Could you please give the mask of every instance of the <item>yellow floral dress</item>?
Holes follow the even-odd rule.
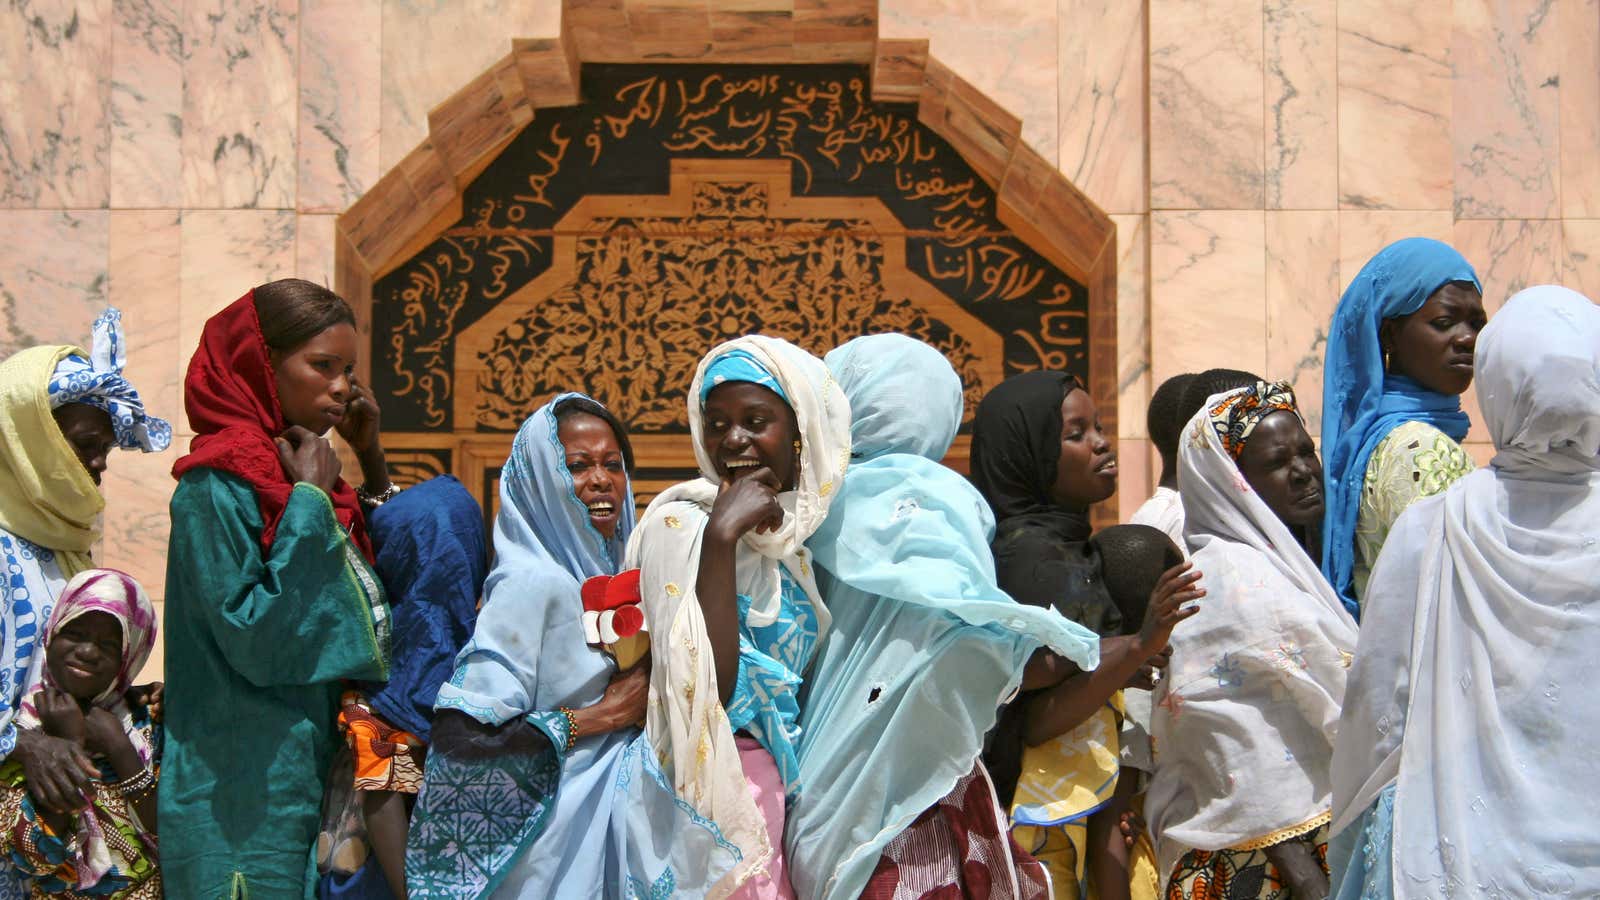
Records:
[[[1411,421],[1397,427],[1373,450],[1365,473],[1355,533],[1354,591],[1359,602],[1364,598],[1367,582],[1382,546],[1399,515],[1415,500],[1440,493],[1455,481],[1475,470],[1473,460],[1459,444],[1433,426],[1420,421]]]

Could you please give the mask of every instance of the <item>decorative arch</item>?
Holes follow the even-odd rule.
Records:
[[[1040,367],[1065,368],[1086,378],[1108,428],[1115,429],[1115,229],[1112,222],[1019,137],[1021,122],[928,55],[928,42],[878,39],[875,2],[802,0],[753,11],[746,0],[566,0],[560,37],[512,41],[512,52],[431,112],[429,136],[337,221],[336,287],[355,307],[369,347],[362,369],[383,402],[391,466],[400,484],[448,471],[460,476],[492,515],[498,473],[520,420],[559,389],[588,390],[631,422],[640,469],[634,481],[642,502],[695,467],[684,417],[684,392],[696,360],[718,340],[753,331],[778,334],[820,353],[857,334],[903,330],[941,347],[964,378],[969,407],[1005,375]],[[964,471],[969,441],[962,436],[946,461]]]

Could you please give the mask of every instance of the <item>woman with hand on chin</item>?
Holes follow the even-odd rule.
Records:
[[[799,691],[830,618],[817,589],[814,568],[804,542],[821,525],[850,460],[849,403],[820,360],[782,340],[753,335],[722,344],[702,359],[689,389],[689,422],[702,478],[667,489],[651,504],[629,546],[629,564],[641,566],[641,594],[654,645],[647,734],[678,795],[740,850],[740,864],[710,888],[709,896],[793,897],[782,855],[785,801],[806,788],[799,780]]]
[[[258,287],[208,320],[185,380],[185,405],[194,433],[191,452],[176,464],[166,596],[169,666],[181,676],[168,684],[167,746],[160,788],[163,868],[168,895],[182,897],[313,896],[316,872],[311,852],[329,759],[339,739],[335,728],[341,679],[382,680],[388,675],[388,610],[372,562],[361,497],[381,500],[390,495],[373,396],[353,376],[359,346],[351,309],[339,296],[310,282],[286,279]],[[364,484],[358,492],[340,477],[340,461],[324,435],[336,427],[362,460]]]

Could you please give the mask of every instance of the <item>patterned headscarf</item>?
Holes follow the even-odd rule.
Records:
[[[1208,409],[1209,420],[1224,449],[1234,460],[1238,460],[1250,435],[1258,424],[1271,413],[1282,410],[1299,413],[1292,387],[1288,382],[1263,382],[1247,388],[1224,395],[1217,403]]]
[[[146,452],[159,452],[171,445],[172,429],[167,421],[147,414],[139,394],[123,375],[126,350],[119,309],[109,307],[94,322],[92,328],[92,351],[87,359],[77,353],[68,354],[58,362],[48,385],[49,404],[52,410],[73,403],[86,404],[107,412],[111,419],[117,444],[124,449],[140,449]]]
[[[712,390],[727,382],[750,382],[769,389],[788,402],[788,398],[777,378],[750,353],[744,350],[735,349],[720,355],[707,366],[701,385],[699,396],[702,407]]]

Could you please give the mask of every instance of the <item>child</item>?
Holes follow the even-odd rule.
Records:
[[[1013,832],[1019,843],[1049,868],[1055,900],[1075,900],[1079,898],[1153,900],[1158,890],[1158,879],[1150,846],[1137,812],[1140,772],[1119,766],[1119,731],[1124,713],[1120,691],[1072,729],[1026,748],[1012,810]],[[1121,614],[1123,635],[1135,635],[1144,629],[1148,610],[1161,603],[1161,619],[1173,623],[1183,617],[1171,602],[1186,570],[1180,550],[1160,530],[1144,525],[1123,525],[1105,529],[1089,540],[1098,552],[1105,586]],[[1172,625],[1152,621],[1169,633]]]
[[[161,898],[156,829],[156,783],[160,764],[159,683],[129,691],[152,650],[157,628],[155,608],[142,588],[130,575],[112,569],[88,569],[67,583],[41,637],[45,649],[43,665],[32,673],[17,720],[18,728],[40,730],[58,744],[50,756],[62,765],[79,765],[96,777],[92,792],[73,796],[53,769],[34,766],[30,772],[12,758],[0,765],[0,852],[6,853],[31,882],[33,897]]]

